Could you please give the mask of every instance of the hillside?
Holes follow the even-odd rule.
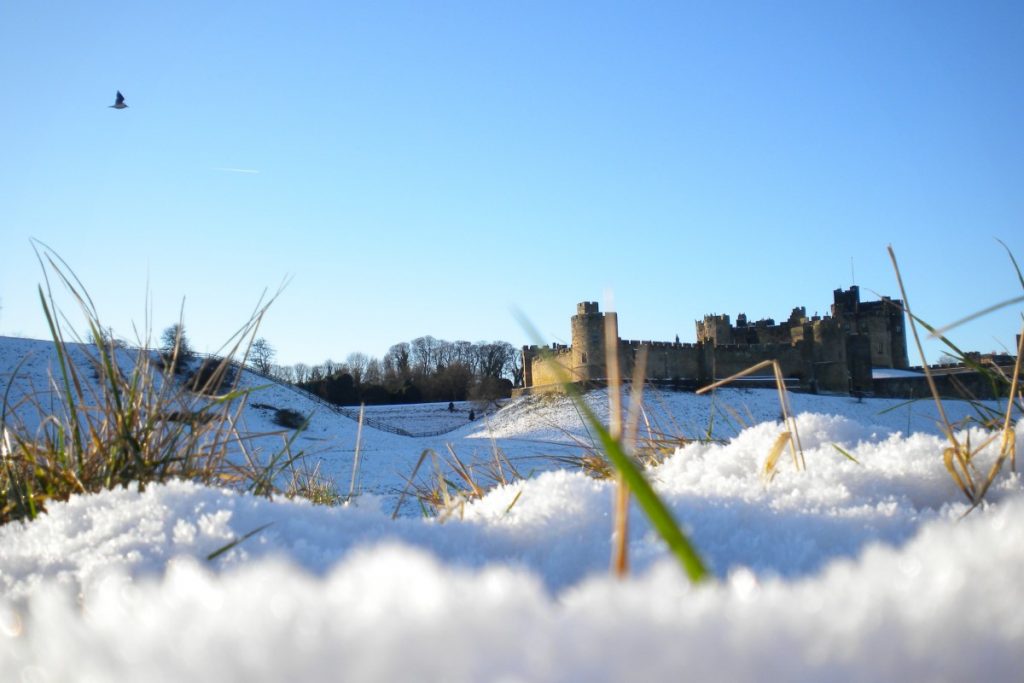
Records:
[[[573,441],[588,439],[575,407],[565,397],[523,399],[438,437],[405,437],[370,427],[363,428],[362,495],[349,505],[321,508],[301,501],[269,500],[182,482],[73,498],[34,522],[0,527],[0,667],[58,680],[336,680],[677,680],[681,671],[700,679],[753,681],[771,677],[788,680],[1015,680],[1024,661],[1024,624],[1018,608],[1024,596],[1024,487],[1017,473],[999,478],[984,506],[972,512],[946,472],[930,404],[793,395],[808,468],[798,473],[784,456],[777,478],[766,486],[758,471],[780,428],[774,391],[730,389],[712,399],[681,393],[648,394],[642,428],[695,437],[711,431],[716,439],[683,443],[648,475],[716,577],[692,587],[636,507],[630,516],[630,579],[609,578],[611,485],[536,456],[580,451]],[[461,458],[487,459],[497,446],[533,477],[497,488],[443,520],[419,518],[414,505],[392,521],[395,495],[423,451],[450,446]],[[295,442],[347,489],[358,424],[284,386],[269,386],[251,396],[243,418],[253,432],[279,430],[261,404],[313,414],[309,430]],[[46,387],[47,343],[0,338],[0,373],[16,387]],[[442,406],[368,408],[375,421],[412,432],[451,424]],[[606,411],[606,392],[593,392],[586,398],[597,411]],[[974,409],[951,401],[946,408],[955,419]],[[993,461],[994,447],[977,456],[982,471]],[[9,375],[26,352],[31,354],[12,381]],[[253,387],[266,381],[248,374],[242,381]],[[983,440],[982,430],[972,429],[972,444]]]

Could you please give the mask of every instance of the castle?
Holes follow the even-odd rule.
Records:
[[[708,315],[696,323],[697,342],[689,343],[624,340],[615,335],[621,375],[631,377],[639,349],[646,346],[648,355],[645,377],[650,381],[670,383],[683,387],[700,387],[743,370],[763,360],[777,360],[787,381],[808,391],[841,392],[872,392],[872,367],[905,369],[909,367],[902,301],[882,297],[881,301],[861,302],[858,286],[835,290],[830,316],[808,318],[804,307],[794,308],[787,321],[777,324],[772,318],[751,322],[741,313],[733,326],[728,315]],[[596,302],[580,302],[571,321],[572,345],[530,346],[523,348],[525,392],[557,391],[564,375],[578,382],[601,382],[607,379],[605,329],[606,321],[617,329],[617,313],[601,313]]]

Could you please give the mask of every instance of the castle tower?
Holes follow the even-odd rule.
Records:
[[[813,352],[813,381],[815,389],[829,392],[844,393],[850,390],[850,374],[846,350],[846,340],[848,336],[841,321],[835,318],[826,318],[812,322],[814,347]]]
[[[902,300],[893,300],[888,297],[883,296],[881,300],[887,321],[886,326],[889,333],[889,339],[890,357],[893,368],[902,369],[908,369],[910,365],[907,350],[907,344],[905,324]]]
[[[605,359],[606,355],[605,334],[605,314],[600,313],[597,302],[579,302],[577,306],[577,314],[571,318],[572,352],[572,372],[575,379],[583,381],[602,379],[606,377]]]
[[[838,289],[834,290],[834,302],[832,306],[832,317],[842,319],[855,320],[859,312],[860,307],[859,286],[853,285],[847,290]]]
[[[906,342],[906,336],[902,301],[883,296],[880,301],[861,302],[859,298],[859,290],[857,286],[851,286],[849,290],[834,289],[834,302],[831,315],[842,323],[847,335],[865,335],[868,339],[871,366],[906,369],[909,365]]]
[[[704,320],[696,322],[696,331],[697,341],[705,343],[710,342],[711,346],[726,345],[736,343],[734,337],[729,315],[705,315]]]

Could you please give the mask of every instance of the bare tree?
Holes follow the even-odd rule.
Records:
[[[291,366],[276,365],[276,364],[271,367],[270,375],[276,380],[289,383],[295,383],[295,369]]]
[[[346,361],[350,375],[351,375],[356,386],[359,386],[362,382],[366,372],[366,369],[370,359],[367,355],[360,352],[353,352],[347,356]]]
[[[514,348],[507,342],[480,342],[476,345],[477,351],[477,360],[476,367],[479,377],[500,377],[504,374],[510,358],[514,353]]]
[[[309,366],[301,362],[295,364],[293,367],[295,378],[295,382],[298,384],[303,384],[308,380],[310,372]]]
[[[175,323],[164,330],[161,336],[161,350],[164,356],[168,361],[168,367],[171,371],[176,373],[180,371],[193,359],[194,355],[191,345],[186,335],[184,326],[180,323]]]
[[[272,360],[276,355],[276,351],[265,338],[261,337],[254,340],[250,350],[250,360],[253,367],[259,372],[265,375],[270,375],[272,368]]]
[[[524,385],[524,372],[525,364],[522,349],[514,349],[506,365],[506,371],[511,378],[514,387],[520,387]]]
[[[449,367],[454,363],[458,362],[458,350],[456,344],[442,339],[438,341],[436,355],[437,370]]]
[[[474,367],[476,359],[476,352],[474,344],[468,341],[460,340],[453,343],[455,360],[469,367]]]
[[[310,368],[308,382],[318,382],[325,378],[324,370],[322,365],[315,365]]]
[[[413,369],[420,375],[430,375],[437,369],[438,361],[439,344],[438,340],[429,335],[414,339],[410,344],[411,348],[411,360]]]
[[[399,385],[411,377],[411,362],[410,364],[411,352],[410,345],[405,342],[391,346],[385,355],[383,361],[385,375],[385,379],[389,382]]]
[[[363,380],[367,384],[371,384],[378,385],[383,383],[383,376],[384,376],[382,363],[379,359],[371,357],[367,364]]]

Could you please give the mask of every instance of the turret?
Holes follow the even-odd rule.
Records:
[[[573,375],[575,379],[585,381],[606,378],[605,358],[605,339],[604,335],[605,315],[599,311],[597,302],[580,302],[577,306],[577,314],[571,318]]]
[[[705,315],[704,320],[696,322],[697,342],[709,343],[713,346],[734,344],[735,342],[729,315]]]

